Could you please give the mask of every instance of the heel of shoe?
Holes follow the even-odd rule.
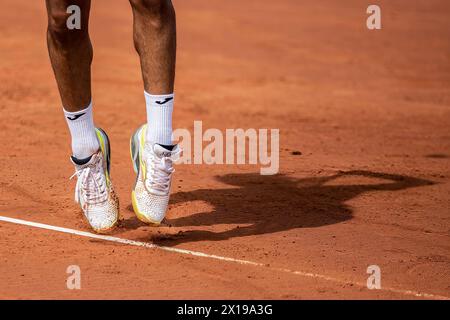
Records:
[[[110,141],[108,136],[104,130],[100,128],[96,128],[96,131],[97,137],[99,141],[101,149],[106,158],[107,168],[108,173],[110,173],[111,152]]]
[[[137,175],[139,168],[139,148],[140,144],[139,140],[139,136],[142,127],[141,127],[135,131],[132,136],[130,140],[130,153],[134,171]]]

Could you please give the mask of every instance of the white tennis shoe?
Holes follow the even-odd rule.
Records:
[[[137,174],[136,184],[132,192],[132,203],[134,211],[139,219],[146,223],[159,224],[165,217],[169,201],[171,182],[174,171],[173,164],[178,158],[181,152],[180,148],[176,144],[171,151],[158,144],[145,141],[147,125],[143,125],[134,133],[130,141],[131,154],[134,170]]]
[[[97,153],[93,154],[87,163],[77,164],[79,160],[71,158],[76,170],[72,177],[77,176],[77,181],[75,191],[75,201],[79,203],[88,222],[93,229],[99,233],[107,232],[115,226],[119,217],[119,201],[114,191],[110,176],[110,146],[108,137],[105,132],[101,129],[96,128],[97,137],[100,145],[100,149]]]

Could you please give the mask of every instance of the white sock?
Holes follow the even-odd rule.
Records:
[[[150,141],[152,143],[156,143],[164,145],[172,145],[172,117],[174,98],[174,94],[154,95],[148,93],[144,91],[146,103],[147,117],[147,124],[146,141]]]
[[[78,159],[84,159],[89,157],[98,151],[100,147],[97,137],[93,120],[92,101],[87,108],[80,111],[72,112],[66,111],[64,108],[64,114],[71,134],[72,142],[72,148],[73,156]]]

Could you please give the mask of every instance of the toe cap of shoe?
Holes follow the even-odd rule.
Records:
[[[165,218],[168,205],[169,196],[163,196],[155,195],[145,192],[139,193],[135,192],[133,198],[133,205],[138,216],[142,220],[147,220],[144,222],[159,223]]]
[[[118,210],[117,206],[113,203],[107,203],[101,206],[97,206],[88,209],[85,213],[89,223],[94,230],[98,232],[101,231],[105,231],[112,228],[117,222],[118,218]]]

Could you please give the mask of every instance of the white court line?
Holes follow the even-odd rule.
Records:
[[[136,246],[148,248],[158,249],[171,252],[218,260],[232,262],[244,265],[249,265],[268,268],[274,271],[289,273],[306,277],[320,279],[341,284],[350,284],[359,286],[367,289],[366,283],[355,282],[347,281],[340,279],[319,274],[293,270],[282,268],[278,268],[270,267],[265,264],[251,261],[209,254],[201,252],[189,250],[158,245],[151,243],[142,242],[110,236],[81,231],[73,229],[55,226],[2,216],[0,216],[0,221],[54,231],[90,238]],[[450,300],[450,297],[415,291],[413,290],[407,290],[384,287],[380,290],[406,295],[424,298]]]

